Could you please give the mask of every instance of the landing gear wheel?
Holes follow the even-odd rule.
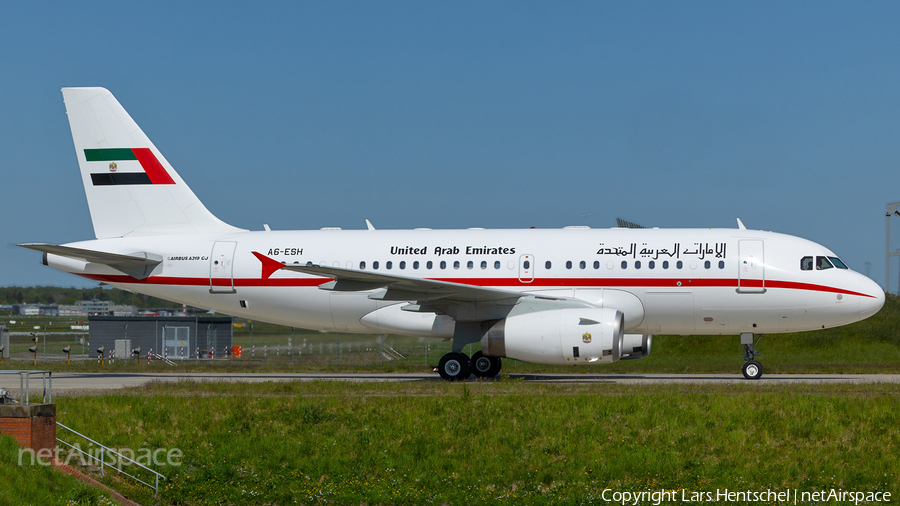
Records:
[[[502,363],[499,357],[493,357],[484,355],[480,350],[473,355],[471,360],[472,372],[476,377],[494,377],[499,373],[502,366]]]
[[[746,379],[755,380],[759,379],[762,375],[763,371],[760,363],[754,360],[750,360],[745,363],[742,369],[743,374]]]
[[[465,354],[461,353],[452,352],[444,355],[440,360],[438,366],[438,371],[442,379],[449,381],[458,381],[467,379],[470,373],[470,360]]]
[[[491,369],[492,363],[489,356],[485,356],[481,351],[477,351],[471,358],[472,373],[477,377],[486,377]]]

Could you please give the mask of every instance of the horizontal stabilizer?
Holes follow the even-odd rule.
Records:
[[[138,279],[144,279],[150,275],[153,269],[163,261],[163,257],[155,254],[144,252],[139,252],[126,255],[41,243],[25,243],[18,246],[50,254],[71,258],[88,262],[106,265]]]

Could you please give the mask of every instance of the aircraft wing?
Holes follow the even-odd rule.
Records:
[[[17,246],[42,252],[89,262],[106,265],[139,279],[143,279],[149,276],[152,270],[163,261],[163,257],[151,253],[141,252],[126,255],[64,246],[40,243],[25,243]]]
[[[497,301],[507,299],[517,299],[523,295],[521,293],[449,282],[367,272],[326,266],[287,264],[282,269],[327,277],[335,280],[322,286],[321,289],[340,291],[356,291],[377,288],[385,288],[387,292],[376,297],[383,300],[408,300],[431,301],[441,299],[450,299],[458,301],[477,302]]]
[[[514,301],[526,295],[519,292],[488,288],[457,283],[365,271],[318,265],[310,263],[304,264],[296,263],[284,264],[259,253],[253,252],[263,263],[265,271],[272,272],[281,269],[330,278],[334,280],[320,286],[321,289],[336,291],[359,291],[383,288],[384,292],[372,294],[372,299],[404,301],[408,300],[427,301],[444,300],[466,302],[492,302],[506,300]]]

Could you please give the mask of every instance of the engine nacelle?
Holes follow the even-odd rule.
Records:
[[[482,351],[488,356],[505,357],[532,363],[551,364],[588,364],[611,363],[621,359],[624,324],[624,317],[621,311],[609,308],[583,309],[577,308],[542,311],[510,316],[494,324],[481,338]]]
[[[621,360],[635,360],[647,357],[650,353],[652,345],[652,335],[644,334],[624,334],[623,339],[622,353]]]

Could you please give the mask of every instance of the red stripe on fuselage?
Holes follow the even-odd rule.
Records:
[[[715,287],[738,288],[738,280],[722,278],[703,279],[633,278],[548,278],[536,279],[528,283],[521,282],[516,278],[424,278],[448,282],[481,287],[512,287],[523,289],[532,287],[551,288],[563,287],[570,288],[672,288]],[[138,279],[125,275],[84,275],[82,276],[99,282],[156,285],[189,286],[210,286],[210,278],[193,278],[154,276],[144,279]],[[334,278],[271,278],[265,279],[235,278],[232,285],[236,287],[314,287],[330,282]],[[875,296],[834,287],[788,281],[766,280],[765,287],[772,288],[822,292],[860,296],[873,298]],[[742,286],[757,288],[764,286],[760,280],[742,280]],[[214,279],[215,286],[229,286],[228,279]]]

